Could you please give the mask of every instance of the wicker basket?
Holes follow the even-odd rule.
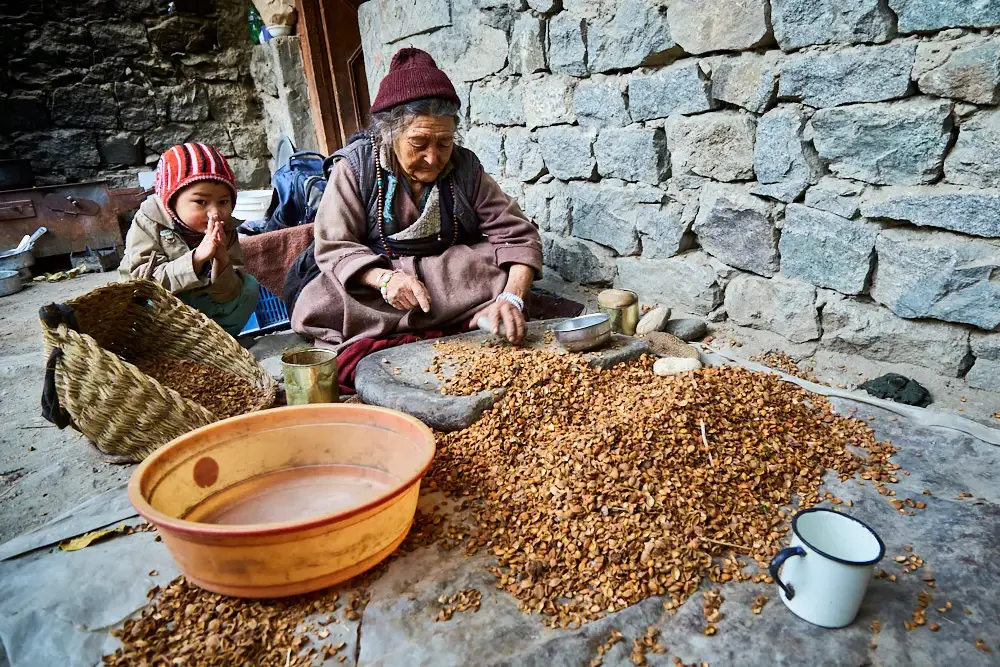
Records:
[[[72,309],[76,322],[76,331],[64,322],[51,326],[42,321],[46,355],[55,371],[54,393],[61,408],[69,413],[73,426],[91,440],[102,452],[140,461],[162,445],[183,434],[220,419],[211,412],[143,373],[129,361],[151,354],[193,361],[232,373],[262,391],[259,403],[246,406],[246,413],[271,407],[276,396],[276,383],[272,376],[214,321],[180,301],[161,286],[146,279],[104,285],[64,304]],[[50,356],[58,348],[63,354]]]

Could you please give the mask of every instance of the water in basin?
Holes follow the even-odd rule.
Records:
[[[294,521],[345,510],[363,505],[385,494],[400,483],[400,479],[386,472],[365,466],[329,464],[290,468],[253,477],[210,496],[183,517],[190,521],[215,524],[242,525]]]

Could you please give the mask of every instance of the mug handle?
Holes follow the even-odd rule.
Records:
[[[769,574],[784,592],[788,600],[793,599],[795,594],[793,586],[782,582],[779,576],[779,570],[782,564],[789,558],[796,556],[800,556],[804,557],[806,554],[805,550],[799,546],[785,548],[778,552],[772,560],[769,566]]]

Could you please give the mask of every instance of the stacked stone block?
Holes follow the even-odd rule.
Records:
[[[113,187],[137,187],[136,172],[153,169],[161,151],[171,145],[191,140],[215,144],[230,161],[241,186],[258,187],[269,183],[268,150],[260,107],[250,75],[250,49],[246,3],[227,0],[170,3],[160,0],[65,0],[54,2],[7,3],[0,11],[7,33],[2,45],[4,67],[0,75],[0,155],[5,158],[30,158],[39,185],[107,178]]]
[[[792,342],[886,362],[916,364],[982,389],[1000,391],[1000,109],[1000,0],[953,2],[921,0],[535,0],[501,3],[438,0],[431,27],[402,19],[407,2],[380,0],[361,5],[363,36],[373,90],[396,49],[413,44],[428,49],[468,95],[466,139],[490,171],[541,226],[548,267],[570,281],[630,288],[671,308],[780,334]]]

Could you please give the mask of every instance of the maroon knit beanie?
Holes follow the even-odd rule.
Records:
[[[411,101],[427,98],[439,98],[452,101],[460,106],[461,102],[451,81],[445,73],[439,69],[430,54],[417,48],[402,48],[392,58],[388,74],[381,81],[375,100],[371,107],[371,113],[377,113]]]

